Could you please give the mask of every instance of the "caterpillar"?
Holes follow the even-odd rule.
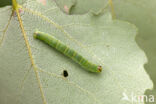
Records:
[[[91,72],[101,72],[102,70],[102,66],[98,65],[95,64],[90,62],[74,50],[69,47],[59,40],[57,39],[53,36],[43,32],[41,32],[37,30],[36,30],[33,35],[34,37],[35,38],[40,40],[46,43],[57,50],[58,51],[62,53],[66,56],[67,56],[77,63],[85,69]]]

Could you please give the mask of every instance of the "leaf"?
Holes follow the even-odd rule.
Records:
[[[154,57],[156,52],[155,43],[156,45],[156,32],[155,28],[156,24],[155,12],[156,2],[152,0],[143,0],[139,1],[133,0],[108,0],[113,2],[114,6],[115,13],[118,19],[125,20],[135,24],[139,29],[139,33],[136,38],[136,41],[139,45],[145,52],[148,58],[148,62],[145,66],[147,72],[152,80],[154,84],[154,85],[153,89],[148,89],[145,93],[145,95],[149,96],[152,95],[156,96],[156,90],[155,86],[156,80],[156,73],[155,69],[156,65],[156,57]],[[85,13],[88,9],[91,10],[95,8],[87,8],[87,6],[86,7],[86,8],[81,9],[80,6],[74,6],[80,8],[75,8],[71,10],[73,14],[76,14]],[[90,0],[86,1],[86,3],[88,5],[93,5],[93,2],[89,2],[91,1]],[[94,3],[97,8],[103,8],[99,6]],[[79,0],[76,2],[83,2],[83,0]],[[97,4],[100,3],[102,3],[103,2],[99,0]],[[110,6],[112,9],[113,11],[113,7],[111,4]],[[147,101],[146,101],[147,104],[151,102]],[[79,4],[81,3],[76,3]]]
[[[117,17],[117,18],[128,21],[135,24],[139,29],[139,33],[137,37],[136,36],[136,40],[139,45],[145,52],[148,58],[148,62],[145,66],[145,68],[147,72],[152,80],[154,84],[154,86],[153,90],[150,89],[146,90],[145,95],[151,95],[156,96],[156,70],[155,72],[156,64],[156,56],[155,58],[156,48],[155,46],[156,42],[156,32],[155,28],[156,24],[156,15],[154,14],[156,7],[156,1],[150,0],[146,1],[148,0],[135,1],[137,0],[114,0],[115,10]],[[148,102],[146,103],[148,104]],[[150,102],[149,104],[151,104]]]
[[[94,0],[90,1],[91,0],[84,0],[86,1],[82,0],[75,0],[75,4],[72,6],[73,7],[69,9],[69,14],[82,14],[86,13],[90,11],[94,13],[96,15],[98,15],[106,11],[107,10],[111,9],[112,10],[113,8],[112,0],[97,0],[99,1]],[[74,0],[62,1],[64,0],[55,0],[55,1],[61,9],[61,10],[65,11],[61,8],[64,8],[64,5],[66,5],[66,3],[73,3]],[[114,16],[113,12],[113,10],[112,13]],[[108,8],[109,7],[111,8]]]
[[[10,25],[5,28],[6,32],[1,33],[4,38],[0,45],[0,85],[1,83],[0,92],[0,103],[5,104],[9,103],[14,104],[53,104],[51,103],[58,104],[109,104],[131,104],[131,93],[138,95],[142,95],[145,90],[152,87],[152,83],[143,68],[144,63],[147,62],[145,55],[142,50],[138,47],[135,41],[137,30],[135,26],[127,22],[116,20],[112,20],[110,13],[108,12],[100,16],[95,16],[90,13],[83,15],[66,15],[62,13],[55,3],[50,0],[45,3],[31,0],[24,3],[26,4],[15,6],[10,22],[5,20]],[[36,29],[51,34],[75,50],[89,60],[97,64],[101,64],[103,67],[103,72],[99,74],[88,72],[70,59],[40,41],[33,38],[33,34]],[[61,75],[65,68],[68,72],[69,76],[65,78]],[[123,101],[123,95],[127,95],[130,101]],[[9,19],[8,12],[2,14]],[[5,10],[11,12],[6,6]],[[4,21],[2,17],[0,21]]]
[[[11,0],[1,0],[0,3],[0,7],[5,7],[3,6],[11,5],[11,3],[12,5]]]
[[[57,2],[57,7],[58,5],[61,9],[63,11],[67,14],[70,14],[71,10],[75,5],[76,4],[76,0],[64,0],[66,1],[59,0],[55,0],[56,4]]]

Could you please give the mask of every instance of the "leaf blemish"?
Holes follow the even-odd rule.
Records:
[[[24,12],[21,7],[20,9],[19,7],[18,11],[20,14],[24,13]],[[17,17],[17,14],[15,10],[13,16],[16,17]]]
[[[64,77],[68,77],[68,73],[67,70],[63,70],[63,75]]]
[[[69,13],[69,9],[66,4],[65,6],[64,4],[64,11],[67,13]]]
[[[38,0],[38,2],[42,4],[42,5],[46,5],[46,0]]]

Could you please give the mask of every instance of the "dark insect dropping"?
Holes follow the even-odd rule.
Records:
[[[63,75],[64,77],[68,77],[68,73],[67,70],[63,70]]]

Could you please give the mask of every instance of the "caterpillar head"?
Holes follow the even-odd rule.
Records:
[[[101,72],[102,70],[102,66],[98,66],[98,71]]]

